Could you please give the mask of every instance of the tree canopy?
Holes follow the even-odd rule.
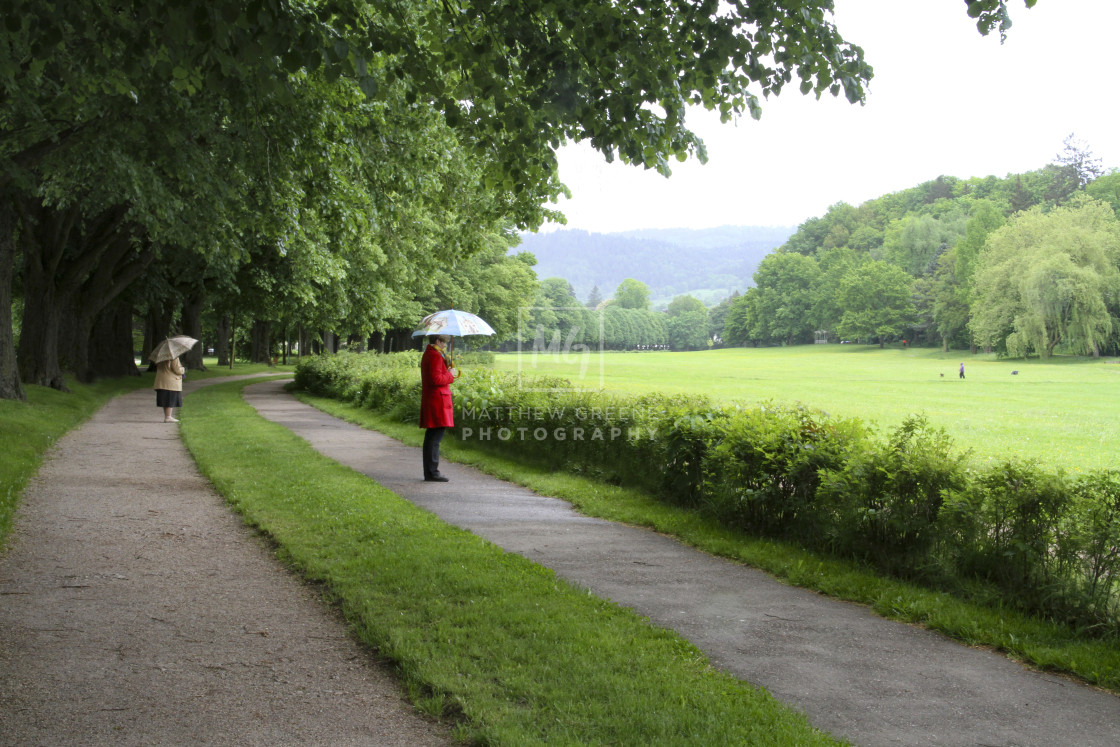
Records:
[[[803,94],[829,94],[862,103],[872,72],[859,47],[844,40],[831,20],[832,0],[674,1],[655,6],[585,0],[566,2],[290,0],[90,0],[65,9],[31,0],[10,0],[0,29],[0,397],[22,396],[16,362],[25,381],[61,387],[64,366],[87,378],[106,369],[87,352],[121,347],[89,341],[113,314],[143,314],[149,337],[166,334],[175,317],[194,327],[204,306],[229,327],[238,314],[263,331],[273,324],[317,326],[324,334],[381,334],[415,319],[422,298],[459,296],[487,303],[475,284],[452,291],[438,272],[473,274],[463,263],[510,240],[508,227],[533,227],[559,215],[547,206],[565,191],[557,178],[555,151],[562,143],[586,140],[607,157],[669,173],[671,159],[707,158],[702,141],[684,125],[687,106],[717,110],[724,120],[761,113],[760,100],[794,86]],[[1009,24],[1005,0],[966,0],[982,34]],[[497,261],[480,264],[497,284],[520,274],[520,268]],[[19,355],[13,347],[12,303],[24,302]]]
[[[650,292],[648,287],[644,282],[629,278],[621,282],[614,293],[613,300],[621,308],[642,310],[650,308]]]
[[[913,343],[963,347],[982,346],[1010,356],[1050,355],[1057,351],[1094,354],[1120,350],[1119,314],[1111,293],[1120,264],[1108,248],[1111,226],[1120,207],[1120,172],[1105,173],[1086,145],[1070,135],[1053,162],[1033,172],[962,180],[946,176],[854,206],[841,203],[802,224],[786,243],[760,263],[751,288],[730,305],[721,337],[731,344],[789,344],[823,336],[884,341],[905,339]]]
[[[1099,354],[1100,349],[1116,337],[1116,320],[1120,315],[1120,224],[1110,206],[1088,198],[1078,204],[1060,207],[1047,213],[1035,209],[1016,216],[989,236],[977,264],[971,330],[982,343],[1003,349],[1011,356],[1037,355],[1048,358],[1059,343],[1066,343],[1074,352]]]

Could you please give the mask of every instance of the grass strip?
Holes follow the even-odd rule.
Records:
[[[673,632],[654,627],[633,612],[597,598],[555,576],[553,572],[446,523],[354,471],[323,456],[285,428],[262,419],[240,396],[243,381],[198,390],[183,418],[181,434],[203,472],[250,524],[275,542],[279,555],[339,605],[357,638],[396,664],[414,700],[434,715],[455,718],[458,738],[478,744],[743,744],[804,745],[836,743],[804,718],[760,689],[712,668],[704,654]]]
[[[991,607],[882,576],[858,564],[823,556],[783,542],[754,538],[735,532],[697,513],[664,503],[643,492],[611,485],[585,477],[551,471],[489,453],[452,438],[444,438],[440,457],[471,465],[498,478],[521,485],[543,495],[565,499],[586,515],[649,528],[673,536],[708,553],[746,563],[793,585],[818,591],[836,598],[866,604],[883,617],[922,626],[969,645],[991,648],[1039,669],[1073,675],[1091,684],[1120,694],[1120,642],[1114,638],[1090,638],[1065,626],[1004,608]],[[422,442],[423,430],[338,400],[297,393],[301,400],[335,416],[416,446]]]

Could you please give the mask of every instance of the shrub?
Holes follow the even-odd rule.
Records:
[[[974,571],[1008,589],[1027,595],[1034,593],[1054,579],[1061,554],[1056,552],[1060,523],[1070,507],[1072,494],[1063,476],[1043,471],[1033,462],[1007,461],[988,472],[979,474],[974,482],[973,489],[983,492],[979,503],[982,532],[977,539],[979,565]]]
[[[821,471],[840,469],[852,451],[863,447],[865,435],[864,427],[853,421],[832,421],[823,413],[802,407],[786,408],[766,405],[758,408],[742,410],[719,422],[718,442],[708,456],[704,471],[709,487],[710,500],[717,514],[733,525],[770,535],[798,539],[816,544],[821,536],[826,517],[816,503]]]
[[[821,501],[829,506],[829,540],[833,548],[844,554],[871,560],[881,567],[912,571],[920,561],[927,559],[938,537],[938,519],[945,496],[962,492],[966,483],[965,454],[953,454],[951,441],[944,430],[931,427],[923,417],[908,417],[889,437],[885,443],[868,444],[866,448],[851,451],[843,464],[827,467],[821,477]]]
[[[979,471],[966,468],[967,453],[956,453],[948,436],[921,417],[910,417],[880,442],[858,421],[836,419],[803,407],[713,405],[707,398],[653,393],[635,398],[575,389],[565,380],[468,368],[455,385],[457,435],[470,445],[545,466],[642,488],[668,501],[714,514],[729,526],[787,539],[866,561],[888,572],[965,587],[982,584],[997,591],[1002,601],[1097,631],[1120,632],[1120,471],[1105,471],[1073,480],[1030,463],[1007,462]],[[418,351],[391,354],[346,354],[303,358],[296,369],[297,386],[312,393],[342,399],[408,423],[417,421],[421,392]]]
[[[1117,587],[1120,582],[1120,471],[1109,470],[1084,476],[1073,487],[1073,509],[1069,514],[1071,527],[1066,533],[1072,546],[1069,554],[1076,566],[1072,574],[1077,581],[1077,589],[1073,599],[1076,603],[1078,622],[1086,626],[1101,627],[1103,621],[1120,622],[1120,597],[1117,593]]]

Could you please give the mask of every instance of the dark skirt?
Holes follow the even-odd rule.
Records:
[[[156,389],[157,406],[163,408],[177,408],[182,407],[182,392],[162,389]]]

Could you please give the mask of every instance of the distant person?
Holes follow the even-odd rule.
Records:
[[[963,361],[960,365],[959,372],[959,378],[961,379],[965,379],[965,369]]]
[[[156,392],[157,406],[163,408],[165,423],[175,423],[179,422],[173,415],[173,409],[182,407],[182,383],[185,372],[177,357],[157,363],[154,387]]]
[[[453,408],[450,385],[458,375],[458,369],[448,367],[446,347],[451,338],[447,335],[432,335],[420,362],[422,384],[420,426],[426,429],[422,452],[424,481],[447,482],[448,478],[439,473],[439,455],[440,443],[446,428],[453,426]]]

